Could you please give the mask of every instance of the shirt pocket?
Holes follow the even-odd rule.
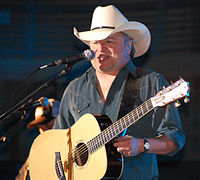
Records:
[[[79,114],[81,116],[85,114],[91,112],[89,111],[90,107],[89,109],[90,105],[90,102],[88,101],[84,101],[82,102],[73,104],[72,108],[74,112]]]

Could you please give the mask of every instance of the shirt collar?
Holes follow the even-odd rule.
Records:
[[[132,60],[128,60],[130,61],[126,64],[125,68],[127,68],[130,73],[134,76],[136,77],[137,76],[136,73],[136,69],[135,65],[134,65]]]

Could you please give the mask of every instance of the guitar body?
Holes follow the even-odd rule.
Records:
[[[46,131],[38,136],[35,140],[31,148],[29,156],[29,164],[30,176],[31,180],[47,180],[45,179],[51,180],[62,179],[71,180],[88,179],[86,180],[109,179],[117,179],[121,175],[123,164],[122,158],[121,156],[112,145],[111,143],[107,143],[106,145],[101,147],[97,150],[91,154],[87,146],[87,142],[91,140],[94,137],[101,133],[102,130],[108,127],[112,123],[110,119],[106,116],[98,115],[94,116],[91,114],[86,114],[80,118],[71,128],[62,130],[50,130]]]

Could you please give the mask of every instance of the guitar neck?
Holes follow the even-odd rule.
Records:
[[[146,101],[142,104],[136,108],[120,119],[118,120],[103,131],[98,135],[89,141],[88,142],[88,146],[90,154],[94,152],[101,147],[110,141],[122,132],[127,128],[133,124],[146,114],[152,110],[154,108],[152,103],[152,99],[150,97],[150,99]]]

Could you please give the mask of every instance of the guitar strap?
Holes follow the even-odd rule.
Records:
[[[136,71],[136,77],[134,76],[129,72],[125,86],[125,87],[119,110],[118,117],[117,119],[119,119],[129,113],[133,109],[136,99],[140,85],[140,84],[142,77],[143,69],[139,68],[137,68]]]

